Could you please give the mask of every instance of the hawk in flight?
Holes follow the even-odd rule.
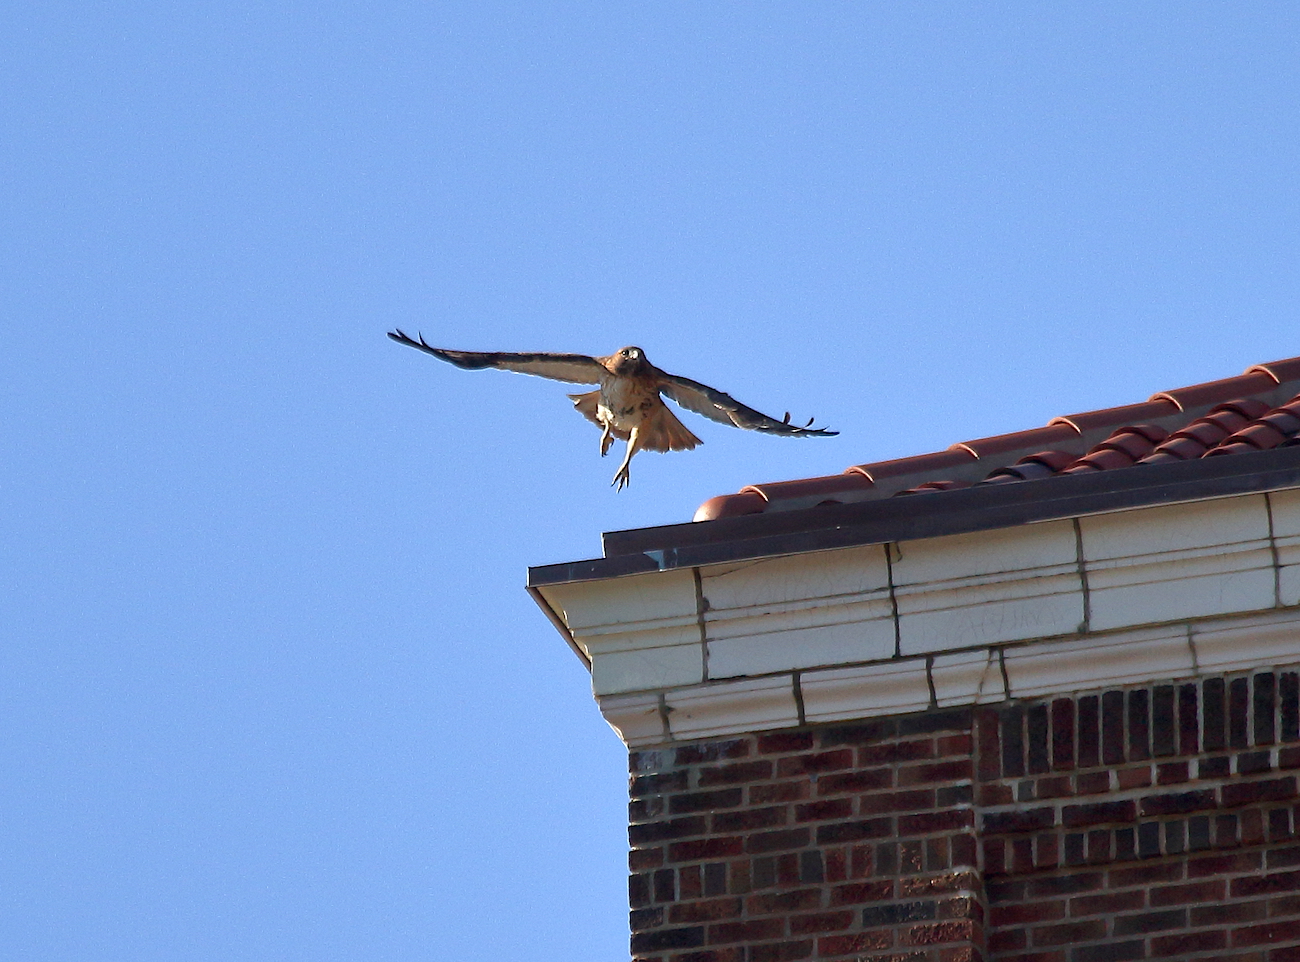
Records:
[[[721,423],[752,430],[788,436],[830,436],[839,433],[830,430],[790,424],[790,415],[779,421],[742,404],[725,393],[695,381],[664,372],[651,364],[639,347],[626,347],[606,357],[558,353],[489,353],[456,351],[432,347],[420,336],[414,339],[398,329],[388,334],[394,341],[418,349],[464,369],[496,368],[573,383],[600,385],[596,391],[570,395],[578,412],[601,428],[600,453],[605,457],[615,437],[627,442],[626,454],[611,483],[620,491],[629,481],[629,464],[638,450],[666,451],[689,450],[703,443],[683,425],[661,399],[661,395],[694,412]]]

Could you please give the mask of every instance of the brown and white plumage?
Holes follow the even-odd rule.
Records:
[[[727,394],[698,382],[665,372],[653,366],[638,347],[627,347],[606,357],[553,353],[464,352],[431,347],[420,335],[413,339],[399,329],[389,333],[389,338],[466,369],[496,368],[572,383],[599,384],[598,390],[570,395],[578,412],[601,428],[600,455],[605,456],[614,438],[627,441],[626,455],[611,483],[621,490],[628,483],[630,460],[638,450],[671,451],[692,449],[702,442],[681,423],[660,397],[665,396],[681,406],[718,422],[745,429],[788,436],[831,436],[839,433],[830,430],[789,424],[789,413],[780,421],[738,402]]]

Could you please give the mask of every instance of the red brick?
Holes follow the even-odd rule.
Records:
[[[879,880],[869,882],[853,883],[837,886],[831,889],[830,906],[852,905],[886,900],[894,896],[894,884],[892,880]]]
[[[893,770],[889,768],[878,768],[828,775],[817,779],[817,794],[821,796],[849,792],[869,791],[875,789],[888,788],[893,785]]]
[[[1143,913],[1115,918],[1112,923],[1112,935],[1121,936],[1142,934],[1186,928],[1188,915],[1184,907]]]
[[[1232,879],[1231,892],[1233,898],[1300,890],[1300,871],[1277,873],[1260,876],[1249,876]]]
[[[764,832],[749,835],[745,843],[745,851],[750,854],[758,854],[806,847],[811,841],[811,831],[806,828],[795,828],[778,831]]]
[[[1144,904],[1144,894],[1140,889],[1121,892],[1111,892],[1089,896],[1081,896],[1069,900],[1069,910],[1072,917],[1106,914],[1142,908]]]
[[[749,800],[751,804],[764,804],[778,802],[790,802],[805,799],[809,794],[809,784],[806,780],[791,782],[783,782],[761,785],[754,785],[749,788]]]
[[[1027,946],[1027,930],[1020,928],[990,932],[987,941],[987,948],[991,952],[1001,956],[1012,951],[1023,949]]]
[[[1151,954],[1156,957],[1179,957],[1194,953],[1226,948],[1227,944],[1227,932],[1220,930],[1170,935],[1153,938],[1151,942]]]
[[[1234,807],[1252,803],[1293,799],[1296,795],[1296,780],[1293,775],[1281,778],[1242,783],[1232,783],[1222,786],[1221,791],[1222,800],[1225,807]]]
[[[1156,784],[1161,785],[1179,784],[1186,783],[1189,779],[1188,763],[1184,761],[1163,763],[1157,765]]]
[[[968,808],[911,815],[899,815],[898,820],[897,832],[899,836],[909,836],[951,831],[972,826],[974,821],[974,812]]]
[[[1043,947],[1061,945],[1075,945],[1104,938],[1107,934],[1105,921],[1099,919],[1036,927],[1031,930],[1031,942],[1036,947]]]
[[[668,919],[672,923],[707,922],[738,917],[741,913],[741,900],[735,896],[701,901],[674,904],[669,909]]]
[[[1035,796],[1040,799],[1049,799],[1073,796],[1074,792],[1073,776],[1064,775],[1042,777],[1035,782]]]
[[[713,832],[718,833],[744,832],[762,828],[769,828],[786,824],[787,810],[784,806],[764,808],[752,808],[735,811],[714,813],[711,817],[711,827]]]
[[[674,843],[669,846],[668,858],[670,862],[700,861],[741,854],[743,850],[743,839],[734,837],[715,837]]]
[[[779,942],[749,946],[748,962],[792,962],[812,957],[814,944],[812,940]]]
[[[795,822],[805,822],[850,817],[853,813],[853,800],[849,798],[837,798],[822,800],[795,806]]]
[[[1151,766],[1148,765],[1116,770],[1117,781],[1119,789],[1124,790],[1148,786],[1152,784]]]
[[[701,865],[689,865],[678,869],[678,881],[679,887],[678,898],[683,901],[703,898]]]
[[[676,954],[671,957],[672,962],[744,962],[744,948],[729,948],[727,949],[715,949]]]
[[[1209,875],[1229,875],[1257,871],[1261,865],[1261,855],[1257,852],[1207,856],[1189,860],[1187,866],[1188,877],[1201,877]]]
[[[1065,900],[1055,900],[992,906],[990,910],[990,924],[998,927],[1064,919],[1066,910]]]
[[[973,749],[973,739],[971,734],[967,733],[942,736],[937,739],[936,750],[939,757],[943,757],[955,755],[970,755]]]
[[[898,884],[899,894],[903,896],[922,895],[962,891],[973,891],[979,886],[970,872],[956,872],[922,878],[901,878]]]
[[[780,759],[777,764],[777,777],[786,777],[846,769],[853,765],[853,753],[851,749],[845,748],[839,750],[800,755]]]
[[[1105,771],[1078,774],[1075,779],[1076,787],[1076,793],[1080,795],[1096,794],[1110,791],[1110,771]]]
[[[784,933],[784,923],[780,918],[733,922],[723,922],[709,925],[707,941],[709,945],[724,944],[734,942],[780,938]]]
[[[689,773],[685,770],[637,775],[631,779],[629,787],[629,795],[633,798],[640,798],[645,796],[685,790],[688,786],[689,780]]]
[[[1154,888],[1149,891],[1149,904],[1154,907],[1181,905],[1197,902],[1219,902],[1225,897],[1226,881],[1222,879],[1212,879],[1198,882]]]
[[[757,741],[757,749],[760,754],[773,754],[807,750],[813,747],[813,733],[806,731],[802,732],[777,732],[760,735]]]
[[[1269,899],[1267,904],[1268,908],[1268,915],[1272,917],[1300,915],[1300,895],[1290,895]]]
[[[907,791],[874,793],[862,795],[859,802],[861,814],[866,815],[899,812],[914,812],[935,807],[935,789],[917,789]]]
[[[822,905],[822,888],[806,888],[789,891],[751,895],[746,901],[747,910],[752,915],[765,915],[819,909]]]
[[[994,806],[1014,803],[1014,792],[1010,786],[996,784],[992,785],[987,784],[979,786],[979,804],[983,806]]]
[[[972,775],[972,764],[969,758],[961,760],[926,764],[900,768],[898,774],[898,783],[899,787],[935,782],[944,782],[970,779]]]
[[[660,848],[652,848],[648,849],[634,849],[629,852],[628,862],[630,871],[635,872],[662,866],[664,861],[664,850]]]
[[[732,784],[771,779],[773,771],[772,761],[761,760],[704,768],[700,769],[698,783],[702,787],[723,784]]]
[[[817,934],[836,931],[848,928],[854,923],[855,913],[851,911],[841,911],[839,912],[828,912],[806,915],[797,915],[789,917],[790,935],[796,935]]]
[[[817,939],[817,951],[819,956],[827,958],[842,955],[849,955],[866,951],[889,948],[892,944],[892,933],[886,929],[849,935],[825,936]]]
[[[817,827],[817,845],[826,845],[872,838],[888,837],[893,835],[893,819],[888,817],[822,825]]]
[[[1112,888],[1118,888],[1139,885],[1150,885],[1161,882],[1177,881],[1183,879],[1183,866],[1181,862],[1171,861],[1167,862],[1134,866],[1129,868],[1112,869],[1109,876],[1109,883]]]
[[[900,942],[905,945],[934,945],[946,943],[971,941],[975,934],[975,924],[969,920],[956,920],[952,921],[929,923],[913,926],[901,932]]]
[[[1292,941],[1300,939],[1300,920],[1291,920],[1287,921],[1277,921],[1235,930],[1231,935],[1232,946],[1251,946],[1283,941]]]
[[[1125,823],[1133,821],[1136,816],[1136,809],[1133,800],[1116,801],[1064,806],[1062,810],[1062,824],[1069,828],[1082,827],[1107,823]]]

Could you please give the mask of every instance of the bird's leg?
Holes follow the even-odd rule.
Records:
[[[600,453],[602,457],[606,456],[612,444],[613,438],[611,426],[608,422],[603,422],[603,431],[600,443]]]
[[[611,483],[619,492],[629,483],[630,477],[629,467],[631,459],[639,448],[639,426],[631,428],[625,457]]]

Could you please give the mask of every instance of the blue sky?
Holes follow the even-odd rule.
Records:
[[[1285,3],[334,3],[47,2],[0,13],[0,760],[0,960],[593,960],[626,956],[625,753],[592,704],[585,672],[522,589],[525,566],[596,556],[600,531],[686,521],[700,502],[750,483],[839,472],[848,465],[932,450],[1299,355],[1300,9]],[[613,493],[595,429],[571,412],[562,385],[495,372],[465,373],[387,341],[392,325],[452,348],[602,352],[638,343],[659,366],[720,387],[759,409],[829,422],[839,438],[797,441],[742,433],[684,415],[705,446],[688,454],[638,456],[628,491]]]

